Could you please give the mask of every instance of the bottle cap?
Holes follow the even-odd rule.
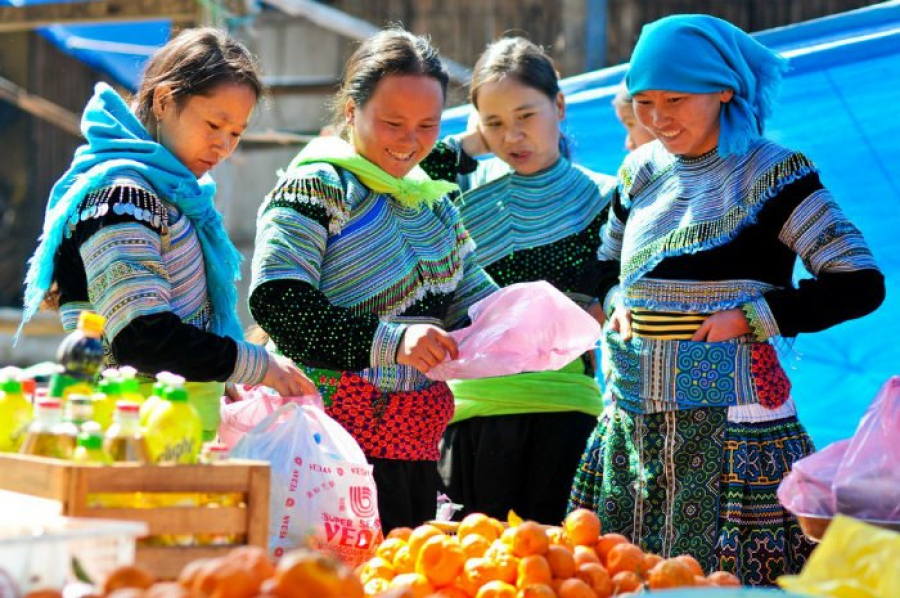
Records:
[[[164,398],[170,401],[175,402],[186,402],[188,398],[188,393],[184,388],[178,387],[168,387],[164,395]]]
[[[85,448],[91,450],[101,449],[103,445],[103,436],[89,432],[81,432],[77,438],[77,445]]]
[[[99,392],[108,395],[119,395],[121,391],[120,388],[120,382],[113,378],[104,378],[99,381],[98,387]]]
[[[78,319],[77,328],[85,334],[89,336],[98,337],[102,335],[106,320],[105,316],[89,311],[81,311]]]
[[[19,380],[11,378],[0,378],[0,392],[15,394],[22,393],[22,384]]]
[[[62,409],[62,402],[60,399],[53,397],[47,397],[45,398],[41,398],[37,400],[37,406],[42,409]]]
[[[120,400],[116,402],[116,411],[126,413],[139,413],[140,407],[138,403],[133,401],[125,400]]]

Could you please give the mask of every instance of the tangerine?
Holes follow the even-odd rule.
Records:
[[[553,577],[551,568],[546,558],[541,555],[534,554],[526,556],[519,560],[517,574],[516,585],[519,589],[529,585],[544,584],[549,584]]]
[[[415,571],[423,575],[437,588],[451,584],[462,571],[466,556],[462,549],[454,540],[447,536],[441,535],[429,538],[420,549],[416,560]]]
[[[717,586],[739,587],[742,585],[739,578],[730,572],[720,571],[715,571],[706,578],[713,584]]]
[[[617,597],[620,593],[636,591],[640,590],[643,582],[638,574],[632,571],[623,571],[612,575],[611,579],[614,593]]]
[[[509,528],[513,530],[512,551],[515,556],[520,557],[537,554],[545,554],[550,544],[550,541],[542,525],[532,521],[526,521],[514,528]]]
[[[406,573],[398,575],[391,580],[389,586],[389,590],[407,590],[412,598],[425,598],[435,591],[434,587],[425,576],[418,573]],[[309,596],[318,596],[315,594],[309,594]]]
[[[487,583],[479,588],[475,598],[516,598],[517,590],[515,586],[500,580],[495,580]]]
[[[600,563],[599,558],[592,547],[584,545],[576,545],[573,550],[573,554],[576,567],[582,564],[591,562],[596,563]]]
[[[461,539],[471,534],[477,534],[483,537],[490,543],[497,539],[503,531],[503,526],[499,521],[488,516],[482,513],[472,513],[463,518],[458,527],[457,534]]]
[[[557,598],[556,593],[550,585],[542,584],[532,584],[519,589],[518,593],[516,598]]]
[[[580,579],[575,578],[571,578],[562,581],[558,586],[556,590],[558,598],[596,598],[594,592],[585,582]]]
[[[639,572],[642,566],[644,558],[644,553],[639,547],[630,543],[625,544],[618,544],[612,547],[607,554],[606,567],[611,575],[624,571]]]
[[[593,591],[597,598],[607,598],[612,595],[612,584],[610,575],[604,567],[598,563],[585,563],[579,567],[575,573],[575,577],[585,582]]]
[[[631,542],[623,535],[616,533],[609,533],[601,535],[595,547],[595,551],[600,560],[601,564],[606,565],[609,551],[611,550],[613,546],[620,544],[627,544]]]
[[[573,511],[566,516],[564,523],[564,528],[568,536],[575,545],[588,545],[593,546],[597,543],[601,530],[601,523],[596,513],[587,509],[581,508]]]
[[[144,591],[155,583],[155,576],[149,571],[139,565],[124,565],[117,568],[110,572],[104,580],[102,586],[102,591],[104,595],[109,594],[118,589],[125,588],[136,588]]]
[[[691,555],[687,554],[682,554],[673,558],[685,565],[694,576],[705,577],[705,572],[697,559]]]
[[[559,545],[551,545],[548,549],[546,557],[554,578],[569,578],[574,575],[576,568],[575,560],[572,552],[566,547]]]
[[[666,589],[693,586],[694,576],[688,566],[676,558],[671,558],[659,563],[649,572],[648,583],[650,589]]]

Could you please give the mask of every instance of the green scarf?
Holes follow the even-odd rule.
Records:
[[[445,181],[433,180],[417,165],[403,178],[394,177],[369,160],[358,154],[350,144],[337,137],[318,137],[307,144],[290,165],[289,169],[294,169],[305,164],[325,162],[350,170],[367,188],[379,193],[392,195],[402,206],[414,209],[424,206],[429,207],[442,197],[458,189],[458,185]]]
[[[531,413],[543,413],[576,411],[599,417],[603,408],[600,389],[596,381],[584,373],[583,361],[579,358],[557,371],[538,372],[479,379],[454,380],[449,382],[455,401],[455,411],[451,424],[475,417]]]

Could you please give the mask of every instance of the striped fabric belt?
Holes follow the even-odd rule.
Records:
[[[780,407],[789,397],[790,383],[780,364],[774,347],[767,343],[748,342],[745,337],[712,343],[689,340],[709,314],[655,312],[635,309],[632,313],[633,338],[625,342],[619,333],[607,329],[605,340],[610,371],[608,388],[611,396],[621,408],[638,413],[653,413],[705,407],[728,407],[759,404],[769,408]]]

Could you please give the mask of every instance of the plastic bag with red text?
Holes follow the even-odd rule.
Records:
[[[294,547],[311,546],[334,554],[350,566],[356,566],[372,556],[381,536],[376,490],[372,470],[359,446],[349,433],[323,411],[311,406],[288,403],[266,417],[240,440],[231,452],[232,457],[270,461],[271,475],[269,542],[270,555],[277,558]]]

